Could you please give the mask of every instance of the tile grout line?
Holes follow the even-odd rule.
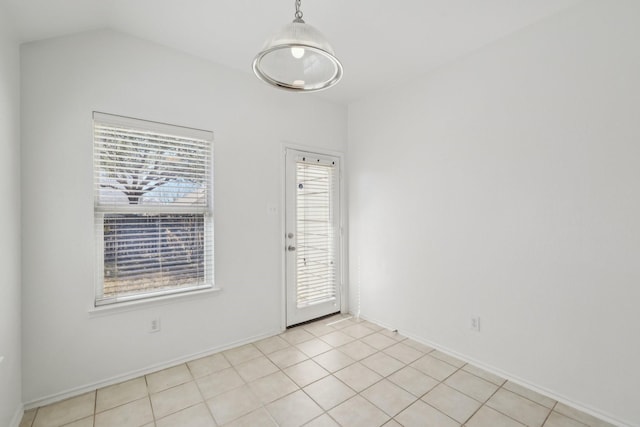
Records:
[[[149,404],[151,409],[154,427],[156,424],[156,419],[155,412],[153,408],[153,404],[151,398],[151,392],[149,387],[147,375],[142,376],[144,379],[146,391],[147,392],[146,396],[149,401]],[[95,416],[94,419],[95,421]]]
[[[264,402],[260,401],[261,406],[257,409],[255,409],[252,411],[239,417],[234,420],[233,420],[229,422],[233,422],[254,412],[259,409],[264,409],[264,410],[271,421],[278,427],[280,426],[280,425],[270,412],[267,407],[267,403],[262,403]],[[286,373],[269,358],[267,354],[254,344],[254,347],[264,356],[262,357],[266,357],[268,361],[278,368],[278,372],[282,372],[286,377]],[[294,392],[287,394],[284,396],[282,396],[275,400],[277,400],[283,398],[293,393]],[[253,380],[254,381],[265,377],[260,377]],[[287,344],[291,345],[288,341],[284,340]],[[241,375],[237,372],[240,377],[244,380]],[[249,383],[246,383],[247,386],[249,386]],[[282,334],[279,334],[275,336],[278,336]],[[273,402],[268,402],[268,404],[269,404]],[[271,375],[272,374],[268,374],[268,375],[265,376]],[[297,386],[295,382],[293,383]],[[233,365],[231,366],[235,368]]]
[[[217,423],[213,414],[202,391],[192,370],[187,361],[185,364],[199,393],[203,403],[207,411],[216,425]],[[221,354],[224,360],[228,362],[225,356]],[[183,408],[179,411],[181,411],[188,408]],[[154,411],[154,424],[155,422],[155,415]],[[197,406],[199,403],[190,407]]]
[[[544,408],[549,410],[549,412],[545,418],[544,422],[539,427],[543,427],[546,420],[552,411],[552,410],[526,397],[505,388],[504,389],[504,385],[509,381],[506,379],[502,386],[499,387],[494,394],[494,395],[498,393],[498,391],[503,390],[514,394],[519,397],[529,401]],[[496,408],[494,408],[488,405],[483,405],[495,411],[504,416],[517,422],[521,424],[526,425],[523,421],[518,420]],[[487,404],[488,402],[490,400],[487,400]]]
[[[238,365],[252,361],[260,357],[267,356],[253,343],[248,343],[243,345],[235,348],[249,346],[256,349],[262,356],[258,356],[238,363],[237,364],[233,364],[228,356],[224,353],[223,355],[230,365],[236,374],[242,381],[243,385],[236,387],[231,390],[221,393],[213,397],[209,400],[212,400],[219,396],[240,388],[246,386],[249,388],[249,392],[253,394],[249,387],[249,384],[241,374],[237,368]],[[233,419],[228,421],[223,424],[228,424],[237,420],[253,412],[258,409],[263,408],[268,414],[271,419],[272,417],[264,404],[260,401],[260,407],[239,416]],[[215,417],[212,412],[216,424],[220,424]],[[226,351],[234,350],[230,349]],[[275,425],[278,425],[277,421]]]
[[[35,411],[34,418],[32,419],[29,427],[33,427],[35,423],[40,407],[37,407]]]
[[[471,396],[468,396],[464,393],[452,387],[444,382],[461,370],[466,364],[460,367],[457,367],[439,359],[433,356],[430,356],[457,369],[449,375],[441,380],[439,380],[417,369],[421,372],[434,380],[439,381],[438,384],[422,395],[418,400],[428,405],[440,413],[449,418],[455,422],[463,426],[468,419],[464,422],[460,423],[450,415],[442,411],[434,406],[429,402],[423,400],[425,396],[432,392],[436,387],[443,384],[464,395],[474,400]],[[425,354],[426,356],[436,350],[432,348],[432,350]],[[474,413],[482,407],[482,404]]]
[[[545,418],[545,419],[541,425],[541,427],[545,427],[544,426],[547,422],[549,418],[553,412],[555,407],[557,406],[558,402],[556,401],[552,408],[551,408],[549,412]]]
[[[552,412],[555,412],[560,415],[570,419],[571,420],[575,421],[588,427],[592,427],[591,424],[587,424],[587,423],[582,421],[575,418],[570,415],[557,411],[555,409],[557,405],[561,404],[561,402],[556,401],[556,403],[553,408]],[[590,417],[597,418],[590,414],[587,413],[583,413]],[[613,427],[613,425],[607,422],[607,425],[611,425]],[[565,406],[569,406],[567,405],[565,404]]]
[[[95,427],[96,422],[97,404],[98,389],[96,389],[95,392],[94,406],[92,423],[93,427]]]
[[[473,418],[477,412],[479,412],[482,408],[486,406],[486,404],[502,387],[503,386],[498,386],[494,392],[483,402],[480,402],[481,404],[473,413],[462,424],[463,426]],[[494,409],[488,406],[487,406],[488,408],[492,409]],[[514,418],[508,417],[512,419]],[[513,420],[516,421],[518,420]]]

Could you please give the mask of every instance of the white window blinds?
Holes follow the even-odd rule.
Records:
[[[193,129],[98,113],[94,113],[94,166],[96,231],[100,270],[96,300],[96,305],[211,287],[213,275],[213,232],[211,211],[212,189],[211,175],[212,155],[212,133]]]
[[[334,206],[337,184],[337,167],[331,162],[325,162],[318,160],[308,161],[299,158],[296,165],[297,191],[296,203],[297,233],[297,304],[299,308],[336,299],[336,263],[335,256],[336,252],[337,236],[336,216]]]

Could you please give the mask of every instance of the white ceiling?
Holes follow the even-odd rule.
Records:
[[[344,78],[337,86],[316,95],[332,101],[346,104],[376,90],[379,86],[388,87],[429,71],[535,22],[574,5],[584,0],[414,0],[396,1],[384,0],[302,0],[302,9],[306,22],[318,28],[332,44],[345,69]],[[11,17],[23,42],[38,40],[91,29],[111,28],[177,49],[250,74],[251,62],[268,36],[293,19],[294,0],[0,0]]]

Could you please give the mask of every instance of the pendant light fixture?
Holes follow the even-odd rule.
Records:
[[[255,56],[253,63],[253,70],[257,77],[269,84],[282,89],[298,92],[311,92],[326,89],[336,84],[341,79],[343,71],[341,63],[337,59],[331,46],[320,32],[302,19],[301,0],[295,0],[295,19],[266,41],[262,51]]]

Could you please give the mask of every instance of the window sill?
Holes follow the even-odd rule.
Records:
[[[91,306],[88,311],[89,318],[98,317],[143,309],[171,304],[180,301],[186,301],[204,297],[209,297],[219,293],[222,289],[218,287],[213,288],[182,293],[178,293],[150,298],[109,304],[98,306]]]

